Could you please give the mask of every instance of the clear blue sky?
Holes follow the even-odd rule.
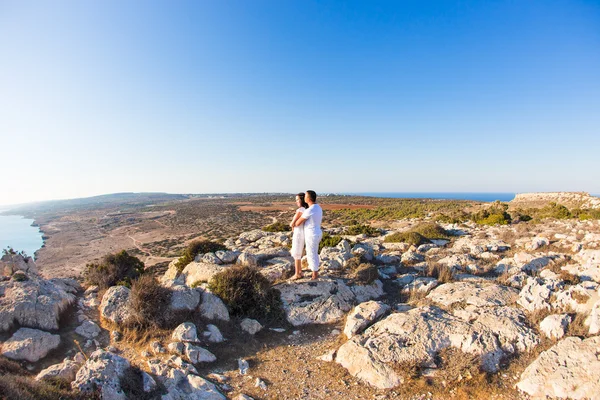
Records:
[[[312,188],[318,192],[402,191],[476,191],[505,192],[581,190],[600,194],[600,2],[596,1],[243,1],[0,1],[0,138],[3,187],[0,204],[128,191],[163,191],[175,193],[298,191]]]

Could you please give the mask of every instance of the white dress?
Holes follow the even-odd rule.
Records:
[[[305,242],[304,233],[304,225],[302,225],[293,228],[292,246],[291,253],[292,257],[296,260],[300,260],[302,258],[304,247]],[[296,210],[296,213],[300,212],[301,214],[305,211],[305,207],[301,207]]]

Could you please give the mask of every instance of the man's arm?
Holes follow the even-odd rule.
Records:
[[[294,225],[294,227],[297,227],[305,223],[306,220],[307,222],[307,219],[302,217],[301,217],[297,219]]]

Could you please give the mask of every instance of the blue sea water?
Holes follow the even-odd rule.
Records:
[[[492,202],[498,200],[504,202],[510,201],[515,198],[515,193],[497,192],[492,193],[484,192],[356,192],[352,193],[343,193],[350,195],[390,198],[421,198],[440,199],[463,200],[467,200],[487,202]]]
[[[42,247],[43,243],[42,234],[38,228],[30,225],[34,222],[32,219],[26,219],[21,216],[10,215],[6,216],[0,215],[0,250],[9,246],[18,251],[25,251],[28,256],[33,256],[35,252]]]

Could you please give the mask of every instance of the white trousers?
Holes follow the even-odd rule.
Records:
[[[306,251],[308,264],[310,270],[314,272],[318,271],[320,266],[319,249],[319,244],[321,240],[322,236],[322,232],[315,233],[308,230],[305,230],[304,234],[305,236]]]
[[[304,230],[303,225],[293,228],[292,246],[291,253],[292,257],[296,260],[300,260],[302,257],[305,243]]]

